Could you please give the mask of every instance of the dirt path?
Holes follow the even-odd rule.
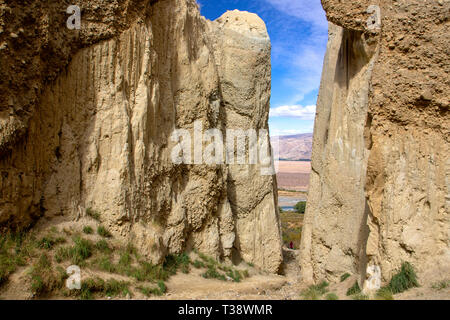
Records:
[[[167,283],[168,292],[163,299],[196,299],[219,300],[285,300],[298,299],[301,286],[300,283],[298,265],[295,258],[299,251],[284,249],[285,264],[284,269],[285,275],[255,274],[248,278],[238,283],[207,279],[202,278],[200,270],[195,270],[189,274],[178,274],[170,279]]]

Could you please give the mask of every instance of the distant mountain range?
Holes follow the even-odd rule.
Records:
[[[312,141],[313,133],[307,133],[305,134],[301,134],[285,136],[280,136],[272,137],[271,140],[272,146],[276,147],[278,141],[279,147],[279,156],[280,160],[289,160],[293,161],[304,160],[311,160],[312,145]]]

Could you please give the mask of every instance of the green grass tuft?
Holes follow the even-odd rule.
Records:
[[[442,290],[447,288],[450,287],[450,280],[442,280],[437,282],[432,285],[432,288],[436,290]]]
[[[217,279],[219,280],[226,281],[226,277],[222,274],[217,271],[216,268],[212,267],[208,267],[207,271],[201,275],[206,279]]]
[[[103,239],[101,239],[95,244],[95,248],[101,252],[106,253],[110,253],[112,251],[110,247],[109,246],[107,241]]]
[[[36,240],[32,234],[21,233],[8,234],[0,234],[0,287],[7,282],[10,275],[20,266],[26,266],[27,261],[31,259],[37,246]]]
[[[306,300],[317,300],[322,296],[328,291],[327,287],[329,286],[328,282],[324,281],[317,285],[312,285],[306,289],[301,292],[301,296]]]
[[[94,210],[91,208],[87,208],[86,210],[86,214],[90,217],[97,221],[100,221],[100,214],[99,212]]]
[[[327,300],[339,300],[339,297],[334,293],[328,293],[325,298]]]
[[[165,284],[164,282],[160,280],[159,282],[158,280],[158,287],[160,291],[162,294],[166,293],[167,289]]]
[[[343,282],[344,281],[351,276],[349,273],[344,273],[346,274],[341,275],[340,280],[340,282]]]
[[[83,229],[83,233],[88,234],[93,234],[94,231],[92,227],[90,226],[85,226]]]
[[[407,262],[404,262],[401,267],[400,271],[392,277],[391,281],[388,285],[388,287],[392,292],[394,294],[400,293],[405,291],[411,288],[419,286],[416,274],[414,269],[412,265]]]
[[[162,281],[158,281],[157,286],[158,287],[149,287],[139,286],[138,288],[144,295],[149,296],[153,295],[160,296],[166,293],[167,289],[164,282]]]
[[[227,272],[227,276],[231,278],[234,282],[240,282],[243,277],[239,271],[237,270],[230,270]]]
[[[105,227],[100,225],[97,229],[97,231],[98,235],[99,235],[105,238],[111,238],[112,236],[112,235]]]
[[[198,269],[203,268],[205,268],[205,264],[203,262],[199,260],[196,260],[192,263],[194,267]]]
[[[51,250],[54,246],[58,244],[63,243],[66,241],[64,238],[54,238],[50,236],[46,236],[46,237],[41,238],[37,243],[38,248],[42,249]]]
[[[392,291],[387,287],[383,287],[376,291],[375,298],[378,300],[394,300]]]
[[[110,279],[106,281],[102,279],[97,277],[98,278],[89,278],[81,282],[81,290],[77,290],[77,294],[81,300],[89,300],[93,299],[95,294],[98,294],[105,297],[115,297],[119,295],[124,296],[130,294],[129,287],[129,283],[124,281],[119,281],[114,279]]]
[[[357,293],[357,294],[352,295],[352,299],[355,300],[369,300],[369,296],[366,295],[361,293]]]
[[[29,275],[31,279],[31,290],[35,296],[39,297],[43,295],[51,292],[57,289],[62,289],[65,280],[68,276],[63,268],[59,266],[58,267],[56,272],[53,270],[51,261],[49,257],[44,253],[39,258],[37,262],[33,264],[30,270]]]
[[[74,237],[74,246],[70,247],[61,247],[56,251],[55,258],[57,262],[61,262],[70,259],[74,265],[79,265],[91,256],[93,251],[94,246],[91,241],[84,239],[80,237]]]
[[[97,265],[99,269],[110,273],[115,273],[117,272],[117,268],[116,267],[109,256],[107,255],[103,256],[102,256],[95,261],[97,262],[94,262],[94,265]]]
[[[204,261],[208,267],[213,267],[217,266],[218,262],[213,258],[206,255],[200,252],[198,254],[200,258],[200,259]]]
[[[179,268],[184,273],[189,273],[190,257],[185,253],[183,253],[179,255],[171,255],[167,256],[163,265],[164,269],[171,275],[175,275]]]
[[[347,290],[346,295],[349,296],[361,293],[361,290],[357,281],[355,281],[355,282],[352,287],[351,287]]]

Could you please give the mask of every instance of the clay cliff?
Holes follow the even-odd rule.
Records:
[[[329,38],[318,102],[313,142],[312,170],[301,250],[301,263],[303,280],[310,282],[325,278],[335,280],[346,271],[360,276],[360,283],[367,289],[374,289],[387,282],[404,260],[413,263],[422,278],[429,273],[449,275],[450,257],[450,173],[449,48],[449,1],[347,1],[321,0],[329,21]],[[370,5],[379,5],[381,25],[376,25],[375,10],[367,10]]]
[[[201,121],[202,129],[267,129],[270,93],[270,42],[264,22],[254,14],[235,11],[226,13],[214,22],[201,17],[195,0],[125,1],[78,1],[82,14],[81,30],[66,29],[66,8],[70,5],[67,1],[27,2],[5,1],[0,6],[0,225],[8,230],[32,226],[38,219],[60,217],[75,221],[89,210],[99,212],[101,220],[115,236],[131,241],[155,263],[161,262],[167,254],[195,248],[214,257],[237,262],[242,259],[271,272],[278,272],[282,261],[280,229],[277,210],[275,176],[261,174],[260,165],[239,165],[175,164],[170,157],[175,143],[170,137],[176,128],[194,132],[194,123]]]

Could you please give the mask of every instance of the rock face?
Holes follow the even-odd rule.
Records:
[[[368,289],[374,289],[391,278],[404,260],[412,263],[423,278],[430,272],[448,276],[450,272],[450,155],[449,67],[449,1],[347,1],[321,0],[330,22],[328,45],[318,103],[313,144],[312,170],[301,250],[302,277],[310,282],[325,278],[336,280],[342,273],[351,272],[361,276],[361,282]],[[367,9],[372,3],[380,7],[381,26],[374,25],[375,17],[368,18],[376,11]]]
[[[47,7],[19,8],[14,5],[4,5],[0,16],[1,28],[0,43],[6,43],[0,54],[3,75],[1,84],[0,171],[0,224],[9,227],[25,227],[43,215],[48,219],[61,215],[74,220],[90,208],[99,212],[103,223],[116,235],[134,242],[155,263],[161,262],[168,253],[177,253],[194,248],[213,256],[237,262],[242,259],[271,272],[278,272],[282,260],[280,227],[278,220],[275,177],[261,174],[261,165],[235,165],[175,164],[170,155],[175,144],[170,137],[175,129],[185,129],[192,133],[196,123],[201,123],[203,129],[267,129],[270,92],[270,41],[263,21],[255,15],[239,11],[228,12],[216,21],[208,21],[200,16],[195,0],[127,1],[81,1],[82,15],[81,31],[65,29],[67,3],[52,0]],[[32,32],[28,18],[36,22],[35,31],[47,36],[42,39]],[[17,24],[6,25],[11,17],[19,18]],[[19,38],[8,38],[11,32],[18,32]],[[21,20],[26,27],[18,31]],[[51,36],[48,29],[58,30]],[[48,18],[40,20],[39,13]]]

